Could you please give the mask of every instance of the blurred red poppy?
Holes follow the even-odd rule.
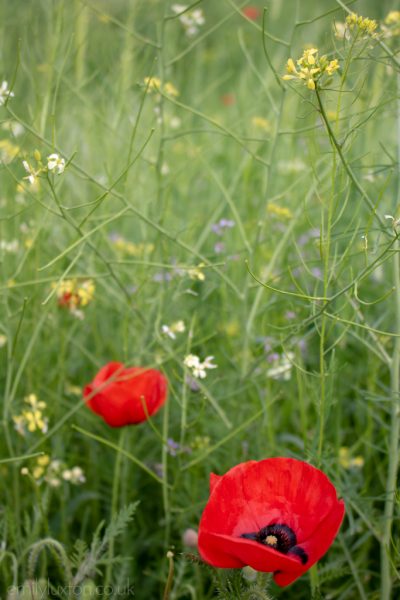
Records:
[[[221,96],[221,101],[224,106],[230,106],[234,105],[236,101],[235,96],[236,95],[228,93]]]
[[[261,11],[258,7],[254,6],[248,6],[242,9],[242,14],[248,18],[249,19],[254,21],[258,19],[261,15]]]
[[[281,586],[290,585],[324,555],[332,543],[343,520],[345,508],[342,500],[338,500],[335,488],[324,473],[305,462],[286,458],[271,458],[260,461],[250,461],[237,465],[221,477],[211,474],[210,481],[210,497],[201,518],[198,545],[200,554],[207,563],[220,568],[239,568],[250,566],[258,571],[273,572],[275,582]]]
[[[119,427],[131,424],[136,424],[144,421],[150,416],[157,412],[164,403],[167,396],[167,381],[163,374],[157,370],[134,367],[126,369],[123,364],[118,362],[110,362],[101,368],[91,383],[85,386],[83,393],[88,407],[94,412],[102,417],[106,423],[112,427]]]

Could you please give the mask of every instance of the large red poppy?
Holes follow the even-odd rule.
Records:
[[[86,403],[91,410],[101,416],[107,424],[113,427],[120,427],[126,425],[139,423],[146,420],[148,416],[153,415],[165,402],[167,395],[167,380],[158,370],[134,367],[125,369],[123,364],[118,362],[110,362],[100,369],[91,383],[85,386],[83,394],[87,399]]]
[[[207,563],[220,568],[241,568],[249,565],[258,571],[273,572],[275,582],[281,586],[290,585],[324,555],[334,540],[343,519],[345,508],[342,500],[338,500],[335,488],[324,473],[305,462],[288,458],[272,458],[260,461],[251,461],[239,464],[222,476],[210,475],[210,497],[201,518],[198,545],[200,554]]]

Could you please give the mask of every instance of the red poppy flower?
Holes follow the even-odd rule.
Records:
[[[198,545],[200,554],[207,563],[220,568],[241,568],[249,565],[258,571],[273,572],[275,582],[281,586],[290,585],[324,555],[334,540],[343,519],[345,508],[342,500],[338,500],[335,488],[324,473],[305,462],[286,458],[271,458],[260,461],[250,461],[237,465],[221,477],[211,474],[210,481],[210,497],[201,518]]]
[[[231,106],[235,104],[236,99],[234,94],[233,94],[228,93],[221,96],[221,101],[224,106]]]
[[[87,399],[86,403],[91,410],[102,417],[106,423],[112,427],[116,427],[143,422],[147,419],[144,403],[147,409],[147,415],[151,417],[164,403],[167,396],[167,380],[158,370],[134,367],[125,369],[123,364],[118,362],[110,362],[101,368],[91,383],[85,386],[83,394]]]
[[[249,19],[255,21],[260,17],[261,13],[260,9],[258,7],[254,6],[248,6],[242,9],[242,14],[248,18]]]

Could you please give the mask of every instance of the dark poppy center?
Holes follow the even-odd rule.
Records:
[[[251,533],[245,533],[240,536],[243,538],[249,539],[270,547],[284,554],[289,554],[294,555],[300,558],[302,564],[306,564],[308,557],[305,551],[301,547],[297,546],[297,540],[295,532],[288,526],[284,524],[271,524],[261,529],[257,532]]]

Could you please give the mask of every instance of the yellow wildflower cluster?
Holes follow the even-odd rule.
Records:
[[[301,81],[311,90],[315,90],[317,84],[322,78],[327,76],[330,77],[339,69],[339,64],[337,59],[329,60],[326,55],[320,56],[317,48],[309,48],[304,50],[303,54],[297,61],[297,66],[292,58],[288,59],[286,68],[288,73],[283,76],[283,80],[288,80],[297,79]]]
[[[381,28],[385,37],[391,37],[400,35],[400,11],[390,11],[384,20],[384,22],[381,26]]]
[[[205,266],[204,263],[199,263],[198,267],[194,267],[188,270],[188,274],[191,279],[199,281],[204,281],[205,279],[205,275],[202,269]]]
[[[36,394],[30,394],[23,400],[30,408],[22,411],[21,415],[13,416],[14,425],[17,432],[22,435],[26,435],[26,431],[33,433],[39,430],[43,433],[46,433],[48,428],[48,420],[43,415],[43,411],[46,407],[46,403],[42,401],[38,401]]]
[[[60,487],[62,480],[77,485],[84,483],[86,479],[83,471],[80,467],[76,466],[71,469],[66,468],[66,466],[61,460],[51,460],[49,455],[46,454],[37,458],[31,470],[26,467],[21,468],[21,474],[26,476],[30,475],[38,484],[45,482],[52,487]]]
[[[71,279],[69,280],[65,280],[58,284],[54,283],[52,284],[52,288],[56,290],[58,301],[60,306],[65,306],[72,310],[81,307],[87,306],[93,299],[95,290],[95,285],[91,279],[80,282],[76,279]]]
[[[154,244],[150,243],[134,243],[126,240],[121,236],[116,236],[111,240],[116,249],[125,254],[136,257],[141,257],[148,254],[152,253],[154,250]]]
[[[364,460],[362,456],[357,456],[351,459],[349,447],[341,447],[339,451],[339,462],[342,467],[346,469],[350,469],[354,468],[359,469],[364,466]]]
[[[371,36],[375,35],[375,31],[378,25],[376,21],[372,19],[365,17],[365,18],[353,12],[346,17],[346,23],[348,27],[351,31],[356,30],[362,34]]]
[[[289,208],[283,207],[277,204],[270,202],[267,206],[267,212],[283,220],[288,220],[292,218],[293,217],[293,213],[292,212]]]
[[[179,93],[175,86],[170,82],[166,82],[162,85],[161,79],[157,77],[144,77],[144,83],[147,89],[148,94],[154,92],[159,93],[161,92],[167,95],[176,97],[179,96]]]

